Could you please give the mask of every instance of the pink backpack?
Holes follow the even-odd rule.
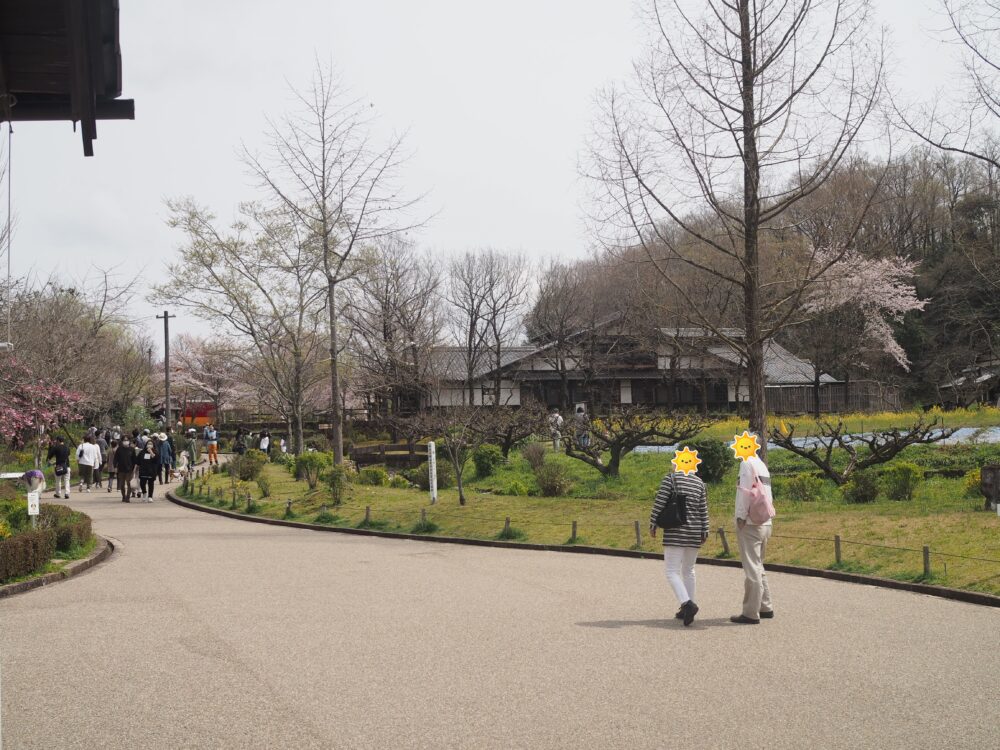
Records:
[[[754,480],[750,489],[745,491],[749,494],[748,519],[753,525],[761,525],[774,518],[776,514],[772,501],[769,497],[755,470],[754,471]]]

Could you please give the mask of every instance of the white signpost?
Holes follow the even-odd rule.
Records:
[[[28,510],[28,514],[31,518],[33,527],[36,525],[38,516],[40,511],[40,493],[36,491],[28,493],[27,498]]]
[[[427,447],[427,451],[428,459],[427,463],[429,475],[429,488],[431,499],[431,504],[436,504],[437,500],[437,485],[436,462],[436,449],[434,441],[429,441]]]

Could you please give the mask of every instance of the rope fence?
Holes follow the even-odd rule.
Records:
[[[585,528],[578,519],[556,521],[538,520],[528,517],[517,519],[507,516],[485,515],[479,512],[470,512],[462,507],[444,509],[437,505],[430,505],[420,509],[418,518],[396,512],[390,515],[376,514],[372,506],[348,504],[322,506],[321,511],[350,514],[364,513],[364,520],[359,523],[361,527],[394,525],[398,528],[418,528],[439,520],[471,521],[494,524],[498,532],[493,538],[525,538],[524,529],[533,527],[564,528],[569,532],[568,542],[572,543],[579,539],[581,529]],[[832,546],[833,568],[845,565],[844,546],[850,546],[921,555],[924,580],[933,578],[931,559],[935,557],[996,565],[1000,566],[1000,560],[954,553],[936,552],[926,545],[920,548],[895,546],[871,542],[844,539],[839,534],[832,537],[805,536],[786,534],[772,534],[771,539],[799,541]],[[187,497],[215,499],[237,509],[244,500],[248,508],[253,504],[248,494],[230,498],[230,492],[207,486],[204,469],[183,481],[182,492]],[[634,535],[634,543],[630,549],[642,549],[648,520],[641,519],[628,522],[602,521],[596,524],[600,528],[630,529]],[[710,536],[718,536],[723,559],[735,556],[726,529],[719,526]],[[292,513],[293,501],[289,499],[286,506],[286,516]]]

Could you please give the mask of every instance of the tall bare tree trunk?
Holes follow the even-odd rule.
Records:
[[[329,335],[330,339],[330,368],[331,390],[330,412],[331,418],[331,440],[333,444],[334,462],[337,466],[343,463],[343,429],[339,379],[337,318],[336,307],[336,280],[328,276],[327,292],[328,310],[330,325]]]
[[[750,21],[750,0],[739,0],[741,49],[743,142],[744,164],[744,313],[745,341],[748,357],[749,417],[750,429],[761,437],[761,458],[766,459],[766,407],[763,342],[761,338],[759,301],[760,269],[758,241],[760,218],[760,202],[759,191],[760,181],[759,158],[757,147],[756,112],[754,90],[754,56],[751,44],[752,32]]]

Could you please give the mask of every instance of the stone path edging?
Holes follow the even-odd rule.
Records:
[[[27,580],[0,586],[0,599],[19,594],[73,577],[86,571],[109,558],[114,551],[114,544],[107,539],[97,535],[97,549],[86,558],[69,562],[60,570]]]
[[[645,559],[662,559],[662,554],[644,551],[577,545],[557,545],[464,538],[331,526],[249,515],[203,505],[182,499],[170,491],[165,494],[172,503],[183,507],[207,513],[249,522],[327,532],[408,540],[525,550],[588,554]],[[838,571],[804,567],[769,562],[765,567],[767,571],[806,576],[906,591],[985,606],[1000,608],[1000,597],[985,593]],[[740,560],[698,557],[698,564],[740,568]]]

